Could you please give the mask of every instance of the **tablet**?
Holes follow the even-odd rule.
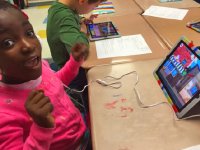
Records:
[[[164,60],[158,67],[155,71],[154,74],[160,86],[168,100],[175,112],[178,118],[188,117],[188,116],[200,114],[200,100],[199,96],[200,92],[200,58],[190,46],[189,48],[189,43],[187,39],[183,36],[178,43],[177,43],[169,54]]]
[[[158,1],[162,3],[163,2],[172,2],[181,1],[183,0],[160,0]]]
[[[200,32],[200,21],[197,22],[187,23],[187,27],[188,27],[198,32]]]
[[[112,22],[104,22],[100,23],[88,24],[85,26],[87,26],[88,34],[89,32],[89,37],[91,41],[100,40],[109,38],[113,38],[120,37],[120,35],[117,31],[115,27]]]

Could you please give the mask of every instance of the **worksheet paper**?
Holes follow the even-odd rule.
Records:
[[[106,58],[123,56],[138,55],[150,53],[152,53],[146,42],[141,34],[136,35],[124,36],[118,38],[109,39],[97,41],[94,43],[96,44],[97,58],[101,59],[102,58]]]
[[[200,150],[200,145],[194,145],[196,146],[189,147],[185,149],[182,150]]]
[[[167,7],[155,6],[151,6],[142,14],[144,15],[157,17],[169,19],[183,20],[183,19],[187,13],[188,11],[187,9],[183,9],[173,8]]]

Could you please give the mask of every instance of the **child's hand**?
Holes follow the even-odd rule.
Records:
[[[94,14],[96,15],[92,15],[88,18],[83,18],[81,21],[81,32],[85,32],[83,33],[88,34],[87,31],[86,23],[87,24],[92,23],[93,25],[93,20],[98,17],[98,14]]]
[[[92,15],[88,18],[84,18],[83,21],[83,23],[86,24],[93,23],[93,20],[98,17],[98,14],[94,14],[96,15]]]
[[[86,60],[87,57],[89,53],[89,49],[88,48],[85,44],[81,43],[78,43],[74,45],[71,50],[72,55],[74,59],[78,62],[85,60]]]
[[[49,99],[49,98],[44,95],[43,91],[32,91],[29,95],[27,100],[25,104],[25,107],[28,113],[32,118],[35,123],[40,126],[46,128],[50,128],[54,127],[54,119],[51,113],[53,111],[53,107]]]

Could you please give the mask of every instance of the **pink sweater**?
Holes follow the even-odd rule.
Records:
[[[55,118],[55,128],[44,128],[40,127],[35,124],[27,113],[24,106],[26,100],[28,95],[31,91],[31,89],[27,89],[21,90],[11,87],[0,84],[0,150],[53,150],[74,150],[79,144],[80,140],[84,133],[86,129],[85,125],[82,119],[80,112],[75,107],[66,93],[63,87],[62,82],[67,85],[68,85],[73,78],[77,75],[80,64],[71,57],[64,67],[60,71],[55,73],[51,71],[48,65],[43,62],[42,67],[42,80],[40,84],[34,89],[43,89],[46,96],[48,96],[54,106],[54,109],[52,113]]]

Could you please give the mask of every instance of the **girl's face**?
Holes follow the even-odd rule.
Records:
[[[37,38],[34,33],[32,25],[29,22],[23,15],[22,13],[17,10],[10,8],[6,9],[8,10],[0,10],[0,65],[0,69],[2,73],[2,81],[6,83],[13,84],[17,84],[21,83],[38,78],[41,74],[41,46]]]

